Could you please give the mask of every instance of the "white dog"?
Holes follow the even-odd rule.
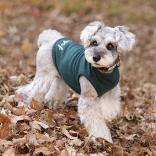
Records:
[[[95,21],[86,26],[82,32],[80,37],[84,47],[66,38],[61,34],[55,30],[45,30],[39,35],[38,44],[38,51],[36,61],[36,74],[34,79],[31,83],[21,87],[16,92],[16,98],[22,97],[22,99],[25,103],[29,103],[33,98],[47,104],[51,107],[61,103],[65,100],[69,86],[78,93],[81,93],[78,102],[78,111],[81,121],[85,126],[91,137],[94,138],[100,137],[105,139],[110,142],[112,142],[110,131],[106,124],[106,122],[114,118],[119,113],[121,108],[120,99],[120,88],[118,83],[119,79],[119,73],[118,69],[119,63],[119,53],[131,50],[135,42],[135,35],[128,31],[126,27],[122,26],[118,26],[114,28],[106,26],[102,22]]]

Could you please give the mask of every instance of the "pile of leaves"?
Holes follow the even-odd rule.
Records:
[[[76,155],[87,155],[93,153],[104,155],[156,155],[156,109],[153,97],[149,92],[156,92],[156,85],[147,84],[142,87],[135,90],[130,87],[123,87],[124,94],[122,95],[123,113],[119,118],[111,122],[109,126],[111,128],[114,144],[109,143],[103,139],[99,138],[94,142],[89,138],[85,128],[81,124],[77,115],[77,109],[76,105],[77,101],[77,95],[71,91],[69,91],[68,100],[67,104],[56,110],[49,109],[41,103],[33,99],[29,105],[23,103],[21,102],[16,104],[14,95],[6,95],[6,93],[11,92],[11,85],[21,82],[24,76],[15,77],[10,77],[9,81],[6,80],[6,74],[1,83],[1,100],[0,105],[1,109],[0,114],[0,120],[1,124],[0,133],[0,153],[4,155],[19,155],[23,154],[36,155],[60,155],[65,156]],[[143,100],[145,104],[142,104]]]
[[[134,33],[137,35],[138,42],[133,52],[122,56],[121,69],[122,73],[121,83],[122,93],[121,100],[123,108],[120,116],[108,124],[111,130],[114,143],[109,143],[103,139],[99,138],[94,142],[90,139],[84,127],[80,122],[77,112],[77,102],[78,96],[70,90],[67,101],[67,104],[56,110],[48,108],[41,103],[33,99],[29,105],[22,103],[16,103],[14,99],[14,93],[18,86],[28,83],[33,79],[35,72],[36,39],[41,30],[51,27],[60,31],[64,34],[79,42],[79,34],[83,27],[89,22],[95,20],[102,20],[107,21],[110,25],[122,23],[120,20],[116,23],[116,19],[109,19],[103,14],[88,15],[83,17],[77,14],[73,14],[67,17],[62,14],[57,10],[52,10],[44,11],[35,6],[21,5],[18,6],[5,4],[2,5],[1,0],[0,7],[4,6],[0,11],[0,17],[2,21],[0,25],[0,108],[0,155],[6,156],[21,155],[59,155],[63,156],[84,155],[108,155],[129,156],[127,155],[141,156],[148,155],[152,156],[156,155],[156,76],[155,72],[156,66],[154,62],[156,58],[155,52],[156,44],[156,31],[154,26],[150,25],[129,25]]]

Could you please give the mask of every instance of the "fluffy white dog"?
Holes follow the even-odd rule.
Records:
[[[87,25],[81,33],[80,39],[81,39],[83,46],[80,45],[66,38],[61,34],[58,31],[49,29],[44,31],[39,35],[38,44],[38,51],[36,61],[36,74],[34,79],[31,83],[21,87],[16,92],[17,99],[22,99],[25,103],[29,103],[32,98],[45,103],[52,107],[64,102],[66,97],[69,86],[78,93],[81,93],[78,102],[78,111],[81,121],[85,126],[90,136],[94,138],[100,137],[105,139],[110,142],[112,142],[110,131],[106,124],[106,122],[116,117],[119,113],[121,108],[120,99],[119,75],[118,69],[119,63],[119,53],[131,50],[135,42],[135,35],[128,31],[126,27],[122,26],[118,26],[114,28],[106,26],[98,20]]]

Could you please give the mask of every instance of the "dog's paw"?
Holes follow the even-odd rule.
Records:
[[[96,137],[92,135],[92,136],[89,137],[91,141],[92,140],[94,142],[96,142],[98,138],[101,138],[109,142],[109,143],[113,143],[113,141],[111,137]]]
[[[57,100],[54,98],[46,96],[44,100],[44,104],[49,108],[52,109],[57,109],[62,107],[62,101],[61,100]]]
[[[90,138],[94,141],[96,141],[97,138],[102,138],[111,143],[113,143],[113,142],[109,129],[103,127],[99,127],[101,126],[96,125],[96,129],[95,127],[94,132],[93,131],[89,133]]]
[[[30,97],[26,94],[19,91],[16,91],[15,93],[15,97],[14,98],[15,102],[25,102],[23,103],[27,104],[31,101],[31,97]]]

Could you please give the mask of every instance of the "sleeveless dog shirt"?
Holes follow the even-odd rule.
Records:
[[[85,58],[84,53],[85,50],[83,46],[73,41],[66,38],[61,38],[53,45],[52,52],[52,58],[53,62],[61,77],[65,82],[68,85],[75,91],[80,94],[81,92],[79,80],[80,76],[84,76],[88,79],[95,89],[99,97],[105,93],[112,89],[118,84],[119,80],[119,70],[116,66],[112,73],[102,73],[94,67],[89,64]]]

